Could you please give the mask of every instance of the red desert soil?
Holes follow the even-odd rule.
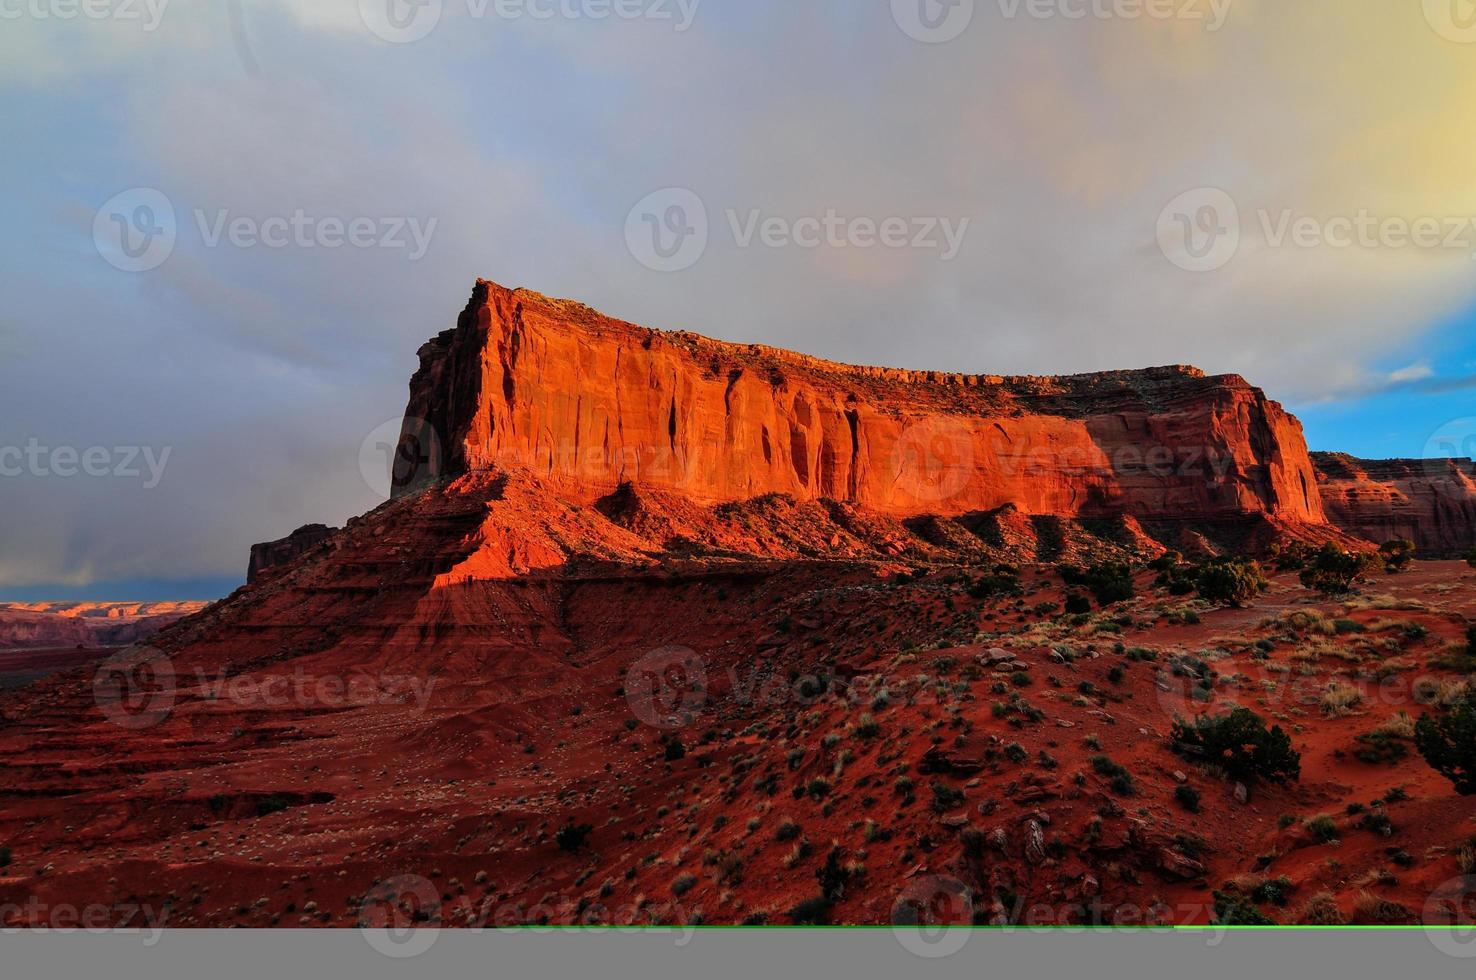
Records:
[[[437,428],[436,471],[403,473],[395,499],[340,530],[261,551],[253,585],[154,636],[149,670],[75,669],[0,696],[0,844],[11,849],[0,892],[9,922],[50,921],[59,905],[167,908],[170,926],[359,925],[398,899],[443,924],[791,922],[803,917],[833,849],[844,888],[827,912],[832,923],[888,923],[904,897],[977,922],[1209,922],[1217,889],[1290,923],[1322,892],[1346,921],[1440,921],[1452,913],[1430,895],[1460,875],[1476,811],[1397,734],[1386,761],[1360,761],[1358,738],[1403,710],[1416,717],[1464,690],[1466,624],[1476,612],[1476,572],[1463,562],[1430,560],[1330,602],[1283,573],[1248,610],[1170,596],[1142,569],[1133,600],[1068,616],[1059,562],[1152,559],[1168,544],[1223,549],[1275,539],[1353,542],[1348,530],[1328,525],[1298,424],[1244,383],[1195,375],[979,380],[941,396],[946,380],[838,366],[608,322],[584,308],[482,284],[458,331],[424,348],[408,414]],[[1009,496],[1030,480],[991,472],[981,448],[938,506],[908,505],[927,481],[885,477],[903,418],[958,395],[964,432],[1008,431],[1011,438],[1157,444],[1158,434],[1224,447],[1234,461],[1218,484],[1194,474],[1038,473],[1048,489],[1025,501]],[[1242,704],[1287,731],[1302,760],[1299,782],[1238,787],[1213,766],[1175,754],[1168,736],[1176,716],[1219,711]],[[644,479],[607,461],[609,440],[653,438],[715,447],[698,468],[680,452]],[[987,596],[976,584],[1005,560],[1020,565],[1021,594]],[[560,463],[564,429],[572,445],[602,444],[598,462]],[[1193,814],[1174,795],[1185,782],[1203,797]]]

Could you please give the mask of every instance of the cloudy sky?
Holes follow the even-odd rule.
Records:
[[[337,523],[380,502],[383,481],[363,474],[363,447],[402,410],[417,346],[453,321],[477,276],[579,299],[623,319],[860,362],[987,373],[1058,373],[1182,362],[1245,375],[1303,415],[1313,447],[1413,457],[1471,446],[1476,345],[1476,126],[1476,37],[1446,0],[958,0],[347,0],[0,0],[0,109],[7,232],[0,241],[0,597],[213,597],[242,580],[248,546],[311,521]]]

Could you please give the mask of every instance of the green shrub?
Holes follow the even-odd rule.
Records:
[[[1309,818],[1304,825],[1311,836],[1320,843],[1330,843],[1338,838],[1338,829],[1335,822],[1331,816],[1324,814]]]
[[[695,886],[697,882],[696,877],[690,874],[682,874],[675,879],[672,883],[671,888],[672,893],[677,897],[683,896]]]
[[[1215,604],[1241,607],[1249,603],[1269,587],[1269,583],[1259,564],[1247,559],[1212,560],[1200,569],[1197,580],[1198,592],[1203,599]]]
[[[1199,812],[1201,797],[1200,791],[1186,784],[1178,786],[1175,790],[1175,798],[1184,809],[1191,813]]]
[[[1415,735],[1416,746],[1428,764],[1452,782],[1458,793],[1465,796],[1476,795],[1476,700],[1468,697],[1457,702],[1439,716],[1424,715],[1416,724]]]
[[[1356,583],[1383,568],[1383,561],[1378,555],[1361,552],[1348,552],[1332,543],[1327,543],[1300,573],[1300,579],[1304,587],[1329,595],[1344,595],[1351,591]]]
[[[1103,607],[1132,599],[1136,593],[1131,567],[1123,563],[1098,563],[1087,570],[1085,583],[1096,599],[1099,605]]]
[[[664,760],[669,762],[683,759],[686,753],[685,747],[678,735],[670,734],[662,738]]]
[[[1386,571],[1391,574],[1396,574],[1407,570],[1414,560],[1417,548],[1414,542],[1406,539],[1397,539],[1386,542],[1380,549],[1380,556],[1384,562]]]
[[[1176,720],[1170,736],[1176,752],[1222,768],[1231,778],[1247,782],[1260,778],[1281,782],[1300,779],[1300,756],[1293,748],[1289,736],[1278,726],[1267,729],[1262,719],[1249,709],[1241,707],[1221,716],[1203,715],[1192,721]]]
[[[785,819],[777,826],[775,834],[776,840],[783,842],[788,842],[797,838],[801,831],[800,826],[794,821],[789,819]]]
[[[555,835],[556,842],[560,849],[571,853],[579,850],[584,844],[594,828],[588,824],[576,824],[569,822],[560,828]]]
[[[255,810],[258,817],[263,817],[287,810],[290,805],[288,800],[278,795],[274,795],[258,800],[255,806]]]
[[[12,861],[12,850],[7,846],[0,846],[0,868],[8,867]]]
[[[788,912],[794,924],[799,925],[828,925],[830,911],[832,903],[823,894],[801,901]]]
[[[1274,926],[1276,922],[1263,914],[1252,904],[1236,896],[1215,890],[1212,894],[1213,900],[1214,918],[1216,925],[1233,926]]]
[[[943,813],[964,804],[965,794],[961,791],[939,782],[934,782],[931,787],[933,795],[932,808],[936,813]]]
[[[1064,609],[1067,614],[1074,615],[1083,615],[1091,612],[1092,608],[1090,601],[1083,595],[1076,593],[1066,595]]]
[[[1476,549],[1474,549],[1465,555],[1465,559],[1469,566],[1476,569]]]

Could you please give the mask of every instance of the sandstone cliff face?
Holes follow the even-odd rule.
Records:
[[[845,366],[770,348],[721,343],[687,333],[664,333],[607,318],[584,306],[482,281],[456,326],[423,346],[411,390],[396,496],[436,479],[482,469],[520,469],[561,482],[565,493],[591,501],[626,483],[680,494],[705,505],[783,493],[799,499],[832,499],[890,516],[967,514],[1012,506],[1028,514],[1098,519],[1127,515],[1157,521],[1234,522],[1252,516],[1289,524],[1322,524],[1325,519],[1305,441],[1298,421],[1237,376],[1211,378],[1184,366],[1049,379],[972,376]]]
[[[1320,490],[1330,521],[1349,533],[1379,543],[1398,538],[1413,540],[1424,554],[1438,556],[1459,554],[1476,547],[1476,465],[1469,460],[1432,459],[1367,461],[1341,454],[1314,454]]]
[[[272,569],[283,566],[332,537],[337,529],[320,524],[312,524],[299,528],[287,537],[276,541],[257,544],[252,547],[247,578],[248,584],[255,584],[261,576]]]

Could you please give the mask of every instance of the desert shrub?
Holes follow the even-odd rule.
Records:
[[[1301,542],[1287,542],[1274,545],[1270,551],[1270,558],[1276,570],[1282,572],[1304,570],[1313,559],[1315,553],[1309,546]]]
[[[255,810],[258,817],[263,817],[287,810],[290,804],[286,798],[274,795],[256,801]]]
[[[1322,814],[1305,820],[1304,826],[1313,839],[1321,843],[1329,843],[1337,839],[1338,831],[1335,821],[1330,815]]]
[[[898,777],[894,782],[893,787],[896,795],[910,799],[913,795],[914,787],[914,780],[908,776],[904,775]]]
[[[1169,550],[1151,561],[1148,566],[1151,570],[1162,572],[1177,568],[1184,560],[1184,556],[1178,551]]]
[[[1297,918],[1300,924],[1315,926],[1336,926],[1346,924],[1346,919],[1339,908],[1335,898],[1330,892],[1323,891],[1313,896],[1298,911]]]
[[[685,757],[686,749],[679,736],[673,733],[663,736],[661,741],[663,746],[663,756],[666,761],[676,761]]]
[[[828,901],[834,903],[843,897],[849,873],[840,861],[841,852],[839,847],[832,847],[828,853],[825,861],[820,868],[816,869],[815,875],[820,887],[822,896]]]
[[[1102,607],[1131,599],[1136,595],[1131,566],[1123,563],[1100,563],[1092,566],[1086,573],[1085,584]]]
[[[1108,672],[1108,678],[1111,683],[1116,684],[1121,684],[1125,677],[1126,672],[1121,665],[1114,665]]]
[[[1414,542],[1406,539],[1396,539],[1386,542],[1380,549],[1380,556],[1384,562],[1386,571],[1391,574],[1396,574],[1407,570],[1414,560],[1416,552],[1416,546]]]
[[[829,795],[832,787],[830,782],[823,778],[817,777],[810,780],[806,787],[806,791],[811,798],[818,801]]]
[[[870,739],[875,737],[879,734],[880,728],[870,713],[863,713],[858,720],[855,731],[857,736],[864,739]]]
[[[1199,812],[1201,797],[1200,791],[1186,784],[1176,787],[1174,797],[1184,809],[1191,813]]]
[[[579,850],[584,844],[594,828],[588,824],[575,824],[569,821],[556,832],[555,839],[560,849],[571,853]]]
[[[677,897],[683,896],[695,886],[697,882],[696,877],[690,874],[682,874],[675,879],[672,883],[671,888],[672,893]]]
[[[1455,703],[1445,712],[1437,716],[1425,715],[1416,723],[1415,734],[1416,746],[1428,764],[1452,782],[1460,795],[1476,795],[1476,700],[1469,695]]]
[[[1335,681],[1328,684],[1320,698],[1320,706],[1325,716],[1338,717],[1351,713],[1363,700],[1363,694],[1355,687],[1343,682]]]
[[[1249,892],[1251,899],[1259,904],[1270,904],[1280,907],[1286,906],[1289,895],[1295,886],[1289,878],[1284,876],[1273,879],[1267,879],[1259,882]]]
[[[1006,595],[1015,595],[1020,593],[1019,569],[1013,565],[996,565],[992,572],[972,582],[967,591],[970,596],[977,599],[982,599]]]
[[[1473,549],[1465,554],[1465,559],[1469,566],[1476,569],[1476,549]]]
[[[1401,922],[1411,917],[1409,910],[1397,903],[1365,891],[1359,894],[1354,905],[1354,920],[1362,924],[1387,924]]]
[[[1249,603],[1269,587],[1269,583],[1259,564],[1249,559],[1213,560],[1200,568],[1197,579],[1197,586],[1200,596],[1211,603],[1240,607]]]
[[[0,846],[0,868],[8,867],[12,861],[12,850],[7,846]]]
[[[941,782],[934,782],[931,787],[933,796],[931,807],[935,812],[942,813],[962,805],[965,799],[964,793]]]
[[[1216,924],[1230,926],[1270,926],[1277,923],[1262,913],[1251,903],[1237,896],[1215,890],[1212,894],[1213,902],[1214,920]]]
[[[1104,755],[1097,755],[1088,760],[1097,774],[1108,778],[1110,788],[1119,795],[1126,796],[1136,795],[1136,787],[1130,772],[1124,767]]]
[[[1379,730],[1357,736],[1358,744],[1354,751],[1355,757],[1364,763],[1372,765],[1393,764],[1403,760],[1408,754],[1407,746],[1400,738]]]
[[[1083,615],[1091,612],[1092,607],[1090,601],[1085,596],[1078,593],[1071,593],[1066,596],[1064,610],[1069,615]]]
[[[777,827],[775,833],[776,840],[783,842],[788,842],[795,839],[800,835],[801,829],[799,825],[794,821],[790,819],[784,819]]]
[[[1221,767],[1232,778],[1246,782],[1259,778],[1280,782],[1300,779],[1300,756],[1293,748],[1289,736],[1278,726],[1267,729],[1263,720],[1250,709],[1241,707],[1225,715],[1203,715],[1191,721],[1177,720],[1172,727],[1171,738],[1175,752]]]
[[[1300,579],[1304,587],[1328,595],[1344,595],[1351,591],[1357,582],[1382,569],[1383,563],[1378,555],[1361,552],[1348,552],[1329,542],[1313,558],[1301,572]]]
[[[788,912],[794,924],[799,925],[823,925],[828,924],[832,902],[822,895],[802,900]]]

